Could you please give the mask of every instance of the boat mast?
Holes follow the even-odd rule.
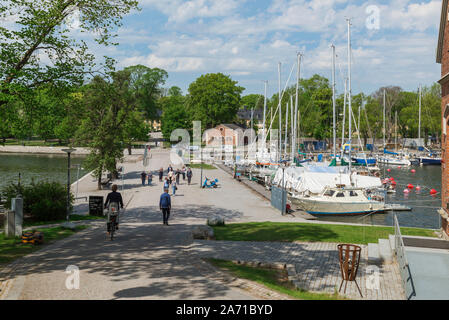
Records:
[[[397,151],[397,111],[395,111],[395,151]]]
[[[267,87],[268,81],[264,81],[264,103],[263,120],[263,141],[264,143],[263,150],[265,149],[266,133],[266,118],[267,100]]]
[[[278,80],[279,90],[279,96],[278,100],[279,106],[279,112],[278,116],[279,120],[279,162],[281,162],[282,144],[282,125],[281,121],[282,115],[281,105],[282,107],[281,96],[281,62],[279,62],[278,65],[278,74],[279,82]]]
[[[299,136],[297,141],[297,139],[299,122],[298,105],[299,97],[299,89],[300,73],[301,53],[297,53],[297,74],[296,87],[295,106],[295,110],[294,114],[295,118],[294,123],[294,141],[292,151],[292,159],[295,156],[298,149],[297,146],[298,141],[299,143]]]
[[[352,101],[351,80],[351,34],[350,29],[351,23],[351,19],[347,18],[348,26],[348,97],[349,119],[349,172],[351,177],[351,172],[352,168],[351,164],[352,160],[351,156],[352,140],[352,123],[351,119],[352,107]]]
[[[288,121],[289,103],[287,102],[286,106],[285,123],[285,137],[284,156],[286,159],[287,151],[287,145],[288,139],[287,141],[288,131]]]
[[[346,116],[346,112],[347,94],[347,78],[345,78],[344,85],[344,102],[343,115],[342,134],[342,144],[341,159],[343,159],[344,153],[344,147],[343,147],[345,143],[345,130]]]
[[[333,93],[333,155],[336,159],[336,98],[335,93],[336,95],[336,90],[335,61],[335,47],[332,43],[332,71],[333,83],[332,87]]]
[[[291,153],[291,160],[293,164],[294,162],[294,110],[293,105],[294,107],[293,101],[293,97],[291,94],[290,99],[290,120],[291,118],[290,125],[290,131],[291,137],[290,141]]]
[[[422,103],[421,99],[422,93],[422,88],[420,83],[419,88],[419,125],[418,138],[419,144],[421,141],[421,103]]]
[[[386,146],[386,142],[385,138],[386,132],[386,128],[385,124],[386,118],[386,91],[384,88],[383,103],[383,145],[384,149]]]

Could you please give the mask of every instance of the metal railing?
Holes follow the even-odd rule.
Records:
[[[407,300],[410,300],[414,296],[416,296],[415,288],[408,261],[405,252],[405,247],[401,233],[399,223],[395,213],[393,216],[394,221],[395,241],[395,252],[399,266],[402,283],[405,293]]]

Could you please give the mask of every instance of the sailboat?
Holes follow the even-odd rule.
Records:
[[[370,189],[366,187],[360,187],[354,186],[354,180],[367,179],[373,181],[368,183],[373,185],[378,185],[380,181],[379,177],[375,182],[376,177],[365,177],[357,175],[353,178],[352,165],[352,161],[348,161],[348,173],[344,174],[340,173],[338,178],[333,178],[341,181],[337,184],[331,179],[332,175],[328,173],[324,174],[327,186],[322,192],[314,193],[309,192],[294,194],[291,200],[304,210],[311,214],[322,215],[347,215],[364,214],[385,211],[385,207],[384,198],[381,197],[377,198],[370,196]],[[352,119],[351,88],[351,34],[350,32],[351,20],[347,18],[348,24],[348,82],[349,129],[348,159],[352,159],[351,154]],[[310,177],[310,190],[312,186],[319,184],[316,177]],[[307,183],[307,179],[305,175],[300,182],[300,184]],[[365,155],[364,160],[367,164],[367,159]],[[321,180],[325,179],[322,176]]]
[[[424,147],[424,149],[429,153],[425,156],[419,156],[417,160],[418,160],[420,165],[441,165],[441,163],[442,157],[436,153],[435,153]],[[418,139],[420,143],[421,141],[421,108],[422,92],[422,88],[420,84],[419,91],[419,128]]]
[[[385,117],[386,101],[385,103],[386,97],[386,92],[384,88],[384,92],[383,107],[384,108],[383,115],[383,127],[384,125],[383,134],[384,134],[383,139],[383,147],[384,145],[383,155],[378,155],[377,160],[380,164],[389,165],[408,166],[412,165],[412,161],[410,160],[409,156],[405,155],[395,152],[389,151],[385,148],[386,144],[385,139],[385,131],[386,133],[385,124]],[[395,117],[395,147],[397,144],[397,111]]]

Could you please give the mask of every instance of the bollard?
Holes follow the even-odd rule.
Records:
[[[22,235],[23,215],[23,198],[19,197],[17,198],[13,198],[11,201],[11,207],[12,209],[15,213],[15,217],[14,221],[15,225],[15,236],[20,236]]]
[[[6,239],[7,238],[13,238],[15,235],[15,212],[11,210],[8,210],[6,213],[5,232]]]

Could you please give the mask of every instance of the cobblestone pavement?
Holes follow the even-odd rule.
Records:
[[[295,270],[294,280],[302,289],[313,292],[328,293],[332,294],[338,290],[341,283],[341,278],[337,247],[337,243],[293,243],[269,242],[211,241],[195,240],[189,249],[199,258],[212,258],[228,260],[235,260],[245,262],[256,262],[278,264],[293,265]],[[376,283],[372,281],[374,273],[368,269],[367,258],[367,246],[362,246],[362,256],[357,278],[358,283],[363,295],[363,299],[370,300],[401,300],[405,298],[401,284],[399,270],[397,264],[385,264],[378,268],[379,289],[374,289]],[[362,299],[354,282],[348,282],[345,295],[344,291],[345,283],[340,293],[350,299]]]

